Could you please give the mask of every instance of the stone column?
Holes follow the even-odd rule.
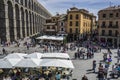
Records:
[[[13,17],[14,25],[13,23],[14,27],[14,39],[17,40],[17,31],[16,26],[17,28],[16,23],[16,18],[15,11],[15,7],[13,7]]]
[[[29,35],[27,36],[30,36],[30,15],[28,11],[28,26],[27,26],[29,29],[29,34],[28,32]]]
[[[27,28],[26,24],[27,24],[26,16],[26,12],[24,12],[24,25],[25,33],[25,37],[27,37]]]
[[[22,28],[22,24],[21,13],[21,8],[19,11],[20,15],[19,13],[20,17],[20,35],[22,39],[23,37],[22,30],[23,32]]]
[[[6,24],[5,22],[6,28],[6,39],[9,43],[10,41],[10,35],[9,30],[9,26],[8,13],[8,5],[6,3],[5,8],[5,17],[6,19],[5,20]]]
[[[31,22],[32,32],[32,36],[33,34],[33,14],[31,14]]]

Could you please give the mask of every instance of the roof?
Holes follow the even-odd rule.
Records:
[[[115,10],[120,9],[120,5],[116,6],[111,6],[103,9],[99,11],[100,13],[100,11],[111,10]]]

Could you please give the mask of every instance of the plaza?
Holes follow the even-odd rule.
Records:
[[[70,57],[70,59],[71,59],[73,63],[75,68],[73,70],[72,77],[70,77],[70,80],[81,80],[81,79],[85,74],[88,78],[88,80],[95,80],[99,79],[97,77],[97,73],[93,73],[92,69],[91,71],[92,67],[92,64],[93,60],[96,60],[97,65],[96,72],[98,72],[98,67],[100,62],[102,62],[103,58],[103,53],[107,52],[107,49],[102,49],[100,53],[99,51],[94,53],[94,58],[88,59],[83,59],[85,60],[81,59],[74,59],[74,55],[77,50],[77,47],[76,50],[71,50],[73,51],[69,50],[65,52],[68,53]],[[30,47],[28,51],[26,46],[24,46],[20,45],[20,47],[16,47],[15,44],[13,45],[8,46],[10,47],[4,47],[5,49],[8,53],[9,54],[12,52],[16,53],[15,52],[25,53],[29,54],[35,52],[39,52],[43,53],[43,50],[45,49],[39,47],[41,46],[37,45],[36,47]],[[112,65],[114,65],[117,61],[117,57],[116,59],[117,53],[117,49],[111,49],[112,55],[112,64],[110,66],[109,71],[108,78],[112,78],[109,76],[111,69],[112,71]],[[0,47],[0,50],[2,54],[2,51],[3,47]],[[0,56],[1,58],[5,56],[5,55],[0,54],[2,55]],[[80,47],[79,49],[83,48],[84,47]],[[70,44],[72,43],[68,43],[68,45]],[[110,79],[110,80],[114,80],[114,79]],[[117,79],[115,79],[115,80],[119,80]],[[56,50],[55,52],[57,52]]]

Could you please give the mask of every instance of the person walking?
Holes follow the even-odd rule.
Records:
[[[93,71],[95,74],[96,64],[96,60],[93,60]]]
[[[3,54],[6,54],[6,50],[3,48],[2,50]]]

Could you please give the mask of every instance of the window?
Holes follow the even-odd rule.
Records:
[[[75,32],[78,33],[78,29],[77,27]]]
[[[72,21],[70,21],[70,26],[72,26]]]
[[[115,35],[117,38],[118,35],[118,31],[116,29],[115,31]]]
[[[116,21],[116,27],[118,27],[118,21]]]
[[[112,12],[111,14],[110,12],[109,17],[112,18],[113,16]]]
[[[103,18],[106,18],[106,14],[103,14]]]
[[[70,17],[71,21],[73,17],[71,14]]]
[[[72,28],[70,28],[70,33],[72,33]]]
[[[79,26],[79,22],[77,20],[76,22],[76,26]]]
[[[119,13],[116,13],[116,17],[119,17]]]
[[[113,26],[113,22],[111,20],[109,23],[109,27],[112,27]]]
[[[50,29],[49,25],[48,27],[47,25],[47,29]]]
[[[102,36],[106,35],[105,34],[105,30],[102,30]]]
[[[64,26],[64,24],[65,23],[61,22],[61,26]]]
[[[112,30],[109,30],[109,36],[112,36]]]
[[[62,29],[61,27],[61,31],[64,31],[63,27]]]
[[[55,29],[55,26],[53,26],[52,29]]]
[[[102,28],[106,27],[106,22],[103,21],[101,26]]]
[[[79,19],[79,15],[77,13],[76,18],[77,19]]]

